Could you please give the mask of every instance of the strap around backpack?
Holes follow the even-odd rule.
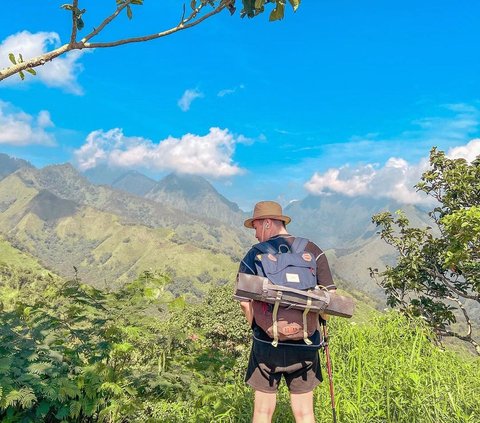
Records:
[[[309,241],[307,238],[296,237],[291,247],[290,248],[290,252],[295,253],[300,253],[304,251]],[[264,254],[275,254],[279,253],[273,246],[269,241],[265,241],[252,246],[259,251]]]
[[[267,241],[266,241],[253,245],[253,249],[254,248],[258,250],[263,254],[276,254],[277,252],[273,246]]]
[[[305,238],[296,237],[291,247],[291,252],[294,253],[299,253],[304,252],[309,240]]]

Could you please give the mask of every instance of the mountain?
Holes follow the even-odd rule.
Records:
[[[373,215],[382,211],[394,212],[399,209],[403,209],[412,220],[412,224],[426,225],[429,220],[428,215],[417,207],[401,204],[393,200],[382,198],[377,199],[359,196],[353,197],[337,194],[325,196],[317,196],[309,195],[305,199],[291,203],[285,209],[285,213],[293,218],[289,228],[296,234],[309,237],[316,242],[324,249],[352,249],[370,239],[376,232],[375,225],[370,221]]]
[[[96,185],[110,185],[116,180],[122,177],[126,173],[124,169],[118,168],[113,168],[109,166],[104,164],[100,164],[93,168],[88,169],[83,172],[83,176],[87,178],[90,182]]]
[[[109,287],[116,287],[133,278],[140,272],[147,269],[166,269],[181,279],[184,287],[201,291],[207,289],[206,280],[234,280],[237,264],[246,249],[252,243],[251,234],[205,218],[200,218],[152,201],[107,187],[93,185],[69,164],[46,167],[42,169],[22,168],[0,181],[0,232],[17,246],[39,258],[42,264],[64,276],[73,277],[73,265],[79,270],[79,274],[88,282],[101,286],[106,283]]]
[[[83,174],[90,182],[96,185],[107,185],[113,188],[127,192],[139,196],[143,196],[153,189],[158,182],[137,171],[133,170],[125,171],[124,169],[112,168],[106,165],[100,165],[94,168],[86,170]]]
[[[43,274],[48,272],[45,268],[41,266],[37,258],[17,248],[11,243],[7,241],[4,237],[0,235],[0,270],[3,265],[17,267],[37,273]]]
[[[163,205],[200,217],[217,220],[230,225],[241,227],[248,215],[239,209],[237,204],[228,200],[222,195],[203,177],[183,174],[171,173],[158,182],[136,171],[122,171],[102,164],[95,168],[87,170],[83,174],[91,183],[98,185],[107,185],[115,189],[141,196]]]
[[[154,180],[146,176],[139,172],[132,170],[125,173],[116,179],[110,184],[113,188],[124,191],[143,197],[153,189],[157,185],[157,181]]]
[[[34,167],[30,163],[22,159],[14,158],[0,152],[0,180],[6,176],[10,174],[23,167]]]
[[[217,191],[205,178],[198,176],[176,174],[172,173],[161,180],[145,197],[162,204],[167,204],[173,208],[199,216],[213,218],[231,225],[241,227],[244,221],[247,217],[245,213],[240,210],[237,204],[228,200]]]
[[[180,277],[206,272],[218,278],[233,278],[237,264],[245,252],[255,241],[252,231],[243,228],[243,220],[248,216],[223,196],[204,178],[184,175],[172,174],[156,182],[137,172],[125,172],[109,176],[109,186],[94,184],[69,164],[57,165],[36,169],[27,163],[1,155],[0,160],[9,164],[11,172],[0,181],[0,232],[17,247],[39,258],[42,263],[64,275],[71,276],[74,265],[95,284],[115,280],[117,285],[131,279],[144,269],[163,267],[175,270]],[[379,238],[376,227],[371,223],[371,217],[378,212],[404,209],[414,226],[432,225],[426,212],[414,206],[404,206],[392,200],[361,197],[349,197],[336,194],[327,196],[309,196],[286,206],[285,213],[293,218],[288,228],[293,234],[310,238],[326,251],[335,277],[346,287],[359,289],[376,298],[382,298],[382,291],[369,276],[368,267],[382,268],[395,261],[395,252]],[[150,184],[151,189],[144,194]]]
[[[395,260],[395,251],[379,237],[376,226],[371,222],[371,218],[374,214],[384,211],[394,212],[399,209],[403,209],[413,226],[423,227],[433,225],[426,211],[415,206],[401,204],[389,199],[375,199],[364,197],[349,197],[344,195],[334,194],[326,196],[309,196],[302,200],[292,203],[285,208],[285,214],[293,218],[288,228],[293,234],[306,237],[317,243],[322,249],[327,251],[327,256],[335,278],[346,284],[346,288],[351,287],[361,290],[378,299],[384,299],[383,291],[370,276],[369,267],[383,269],[388,264],[393,264]]]

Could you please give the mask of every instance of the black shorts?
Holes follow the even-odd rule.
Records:
[[[280,344],[276,347],[264,342],[254,340],[246,373],[245,382],[256,390],[267,393],[276,393],[283,374],[289,391],[294,394],[300,394],[310,392],[323,380],[320,365],[318,349],[299,346],[289,346]]]

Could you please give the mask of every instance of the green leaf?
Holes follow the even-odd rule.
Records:
[[[26,69],[27,72],[33,75],[36,75],[37,74],[35,70],[31,68]]]
[[[285,8],[285,4],[281,1],[277,1],[275,9],[273,10],[272,11],[269,18],[270,21],[274,21],[283,19],[284,15]]]
[[[255,16],[254,9],[255,4],[255,0],[242,0],[243,6],[243,8],[240,15],[242,17],[247,16],[250,18],[254,17]]]
[[[20,70],[19,75],[22,81],[23,80],[25,79],[25,75],[23,71],[21,71]]]
[[[9,57],[8,55],[10,62],[11,60],[12,64],[17,64],[15,57],[13,53],[9,53]]]
[[[127,5],[127,17],[131,20],[133,16],[132,10],[130,6],[131,5]]]
[[[41,401],[37,408],[35,413],[36,417],[44,417],[49,411],[51,406],[49,402],[45,400]]]
[[[289,0],[290,3],[292,7],[294,12],[296,12],[299,6],[300,6],[301,0]]]
[[[264,1],[266,0],[255,0],[255,9],[262,9],[264,6]]]
[[[78,30],[82,30],[84,27],[84,22],[83,20],[79,15],[76,20],[76,25]]]
[[[64,4],[60,6],[62,7],[60,8],[64,8],[63,9],[72,11],[73,9],[73,5],[68,4]]]
[[[19,62],[22,63],[24,62],[23,57],[21,53],[19,53]]]
[[[69,408],[65,405],[63,405],[58,411],[55,416],[58,419],[62,419],[68,416],[70,412]]]

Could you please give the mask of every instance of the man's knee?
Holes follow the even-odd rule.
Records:
[[[263,418],[267,417],[271,419],[275,410],[276,404],[276,393],[266,393],[258,391],[255,392],[254,411],[254,417]]]
[[[302,394],[291,394],[291,407],[296,421],[305,422],[314,421],[313,398],[313,392],[314,391]]]

